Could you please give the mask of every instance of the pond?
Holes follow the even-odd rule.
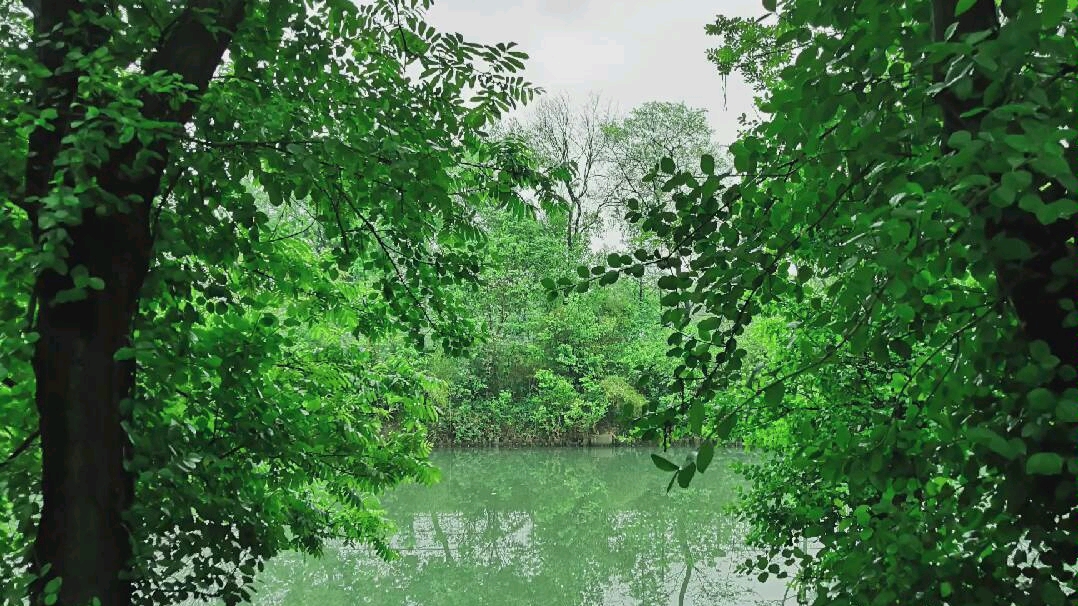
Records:
[[[735,496],[739,480],[730,465],[746,455],[733,451],[718,453],[707,473],[696,476],[690,489],[665,491],[667,474],[656,469],[648,459],[652,450],[632,448],[569,449],[453,450],[435,452],[433,459],[442,471],[442,482],[433,486],[404,485],[384,497],[383,503],[400,530],[393,542],[401,557],[387,564],[365,548],[329,548],[321,560],[290,553],[268,563],[252,603],[261,606],[349,606],[359,604],[394,606],[567,605],[606,606],[641,605],[758,605],[782,603],[785,588],[781,581],[762,583],[734,572],[734,567],[747,556],[740,539],[745,531],[724,509]]]

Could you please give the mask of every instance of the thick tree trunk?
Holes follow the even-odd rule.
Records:
[[[79,249],[73,250],[68,262],[87,266],[91,275],[103,277],[106,287],[82,301],[54,306],[42,304],[36,325],[40,335],[33,361],[37,384],[36,403],[40,418],[44,507],[33,549],[34,568],[52,565],[34,593],[42,591],[48,578],[62,578],[59,604],[87,604],[95,597],[108,606],[130,604],[131,584],[120,577],[131,556],[130,533],[122,517],[133,499],[133,479],[125,467],[130,444],[123,426],[121,401],[131,396],[134,380],[134,360],[114,361],[116,350],[130,345],[130,328],[137,308],[138,292],[147,270],[149,257],[148,237],[134,241],[127,229],[146,232],[145,226],[128,225],[134,217],[119,215],[84,226],[78,233]],[[37,294],[46,302],[66,285],[59,275],[50,272],[38,279]]]
[[[132,323],[139,307],[139,292],[149,269],[153,246],[149,212],[170,154],[167,135],[145,143],[138,139],[116,147],[93,174],[93,186],[83,195],[81,221],[65,225],[67,253],[63,259],[70,270],[85,268],[88,275],[104,281],[101,291],[86,287],[84,299],[56,304],[55,295],[75,287],[74,270],[62,275],[50,269],[42,270],[35,283],[37,342],[33,360],[42,454],[42,512],[31,555],[31,565],[38,578],[30,589],[33,604],[42,603],[51,580],[60,579],[57,606],[86,606],[95,598],[104,606],[128,606],[133,586],[127,572],[132,554],[131,531],[124,517],[134,498],[133,476],[126,470],[130,447],[121,403],[133,395],[135,361],[113,359],[118,349],[131,345]],[[40,109],[55,109],[57,116],[49,129],[39,128],[30,135],[24,202],[36,243],[51,235],[37,221],[49,208],[48,197],[58,172],[56,160],[76,118],[72,103],[80,73],[65,60],[69,48],[92,49],[107,43],[110,34],[94,24],[93,15],[104,12],[104,3],[66,0],[36,6],[35,27],[39,37],[59,44],[39,44],[39,58],[50,73],[36,100]],[[148,74],[162,70],[179,75],[197,91],[204,91],[245,13],[245,0],[191,0],[170,22],[169,34],[141,64]],[[145,118],[180,125],[190,120],[197,105],[192,99],[175,108],[165,96],[148,94],[140,98]],[[146,149],[155,154],[144,170],[132,171],[135,157]],[[117,209],[113,200],[132,201],[128,209]]]

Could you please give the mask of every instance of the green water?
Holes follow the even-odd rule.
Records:
[[[698,475],[690,489],[665,492],[667,476],[648,461],[650,449],[593,449],[477,450],[436,452],[433,458],[444,474],[441,483],[431,487],[404,485],[382,500],[400,530],[393,543],[402,557],[387,564],[365,549],[329,549],[321,560],[294,555],[280,557],[268,564],[253,602],[261,606],[349,606],[357,604],[394,606],[515,605],[750,605],[780,603],[784,588],[778,583],[760,584],[735,573],[733,567],[747,556],[740,542],[744,529],[722,510],[734,497],[738,478],[729,467],[741,454],[720,452],[706,474]]]

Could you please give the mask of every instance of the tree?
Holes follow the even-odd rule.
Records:
[[[601,218],[601,204],[598,194],[605,176],[603,170],[609,149],[610,141],[603,127],[610,118],[610,112],[598,95],[592,95],[587,102],[577,109],[566,95],[540,99],[535,105],[533,112],[525,124],[511,124],[510,128],[519,132],[542,165],[554,169],[569,169],[570,175],[559,183],[559,189],[568,204],[565,231],[565,245],[570,252],[575,245],[587,245]]]
[[[636,297],[631,286],[578,293],[564,303],[548,301],[539,284],[549,280],[569,280],[581,264],[598,267],[598,256],[577,246],[566,259],[563,225],[557,213],[532,221],[515,219],[510,212],[491,208],[482,210],[482,223],[487,234],[489,255],[480,278],[483,289],[467,295],[467,302],[479,323],[481,338],[464,358],[429,357],[424,361],[432,374],[445,381],[447,393],[435,434],[441,441],[470,444],[491,442],[522,443],[585,439],[600,422],[604,429],[621,430],[631,413],[639,410],[642,398],[629,383],[644,373],[635,367],[668,361],[661,347],[663,336],[655,320],[658,310],[655,286],[649,282],[644,297]]]
[[[626,212],[626,201],[633,199],[639,201],[637,211],[645,212],[669,206],[671,199],[668,192],[662,190],[662,183],[648,176],[654,173],[663,158],[671,158],[678,166],[693,166],[703,154],[719,156],[704,109],[690,107],[681,102],[667,102],[651,101],[634,108],[623,118],[609,121],[603,128],[610,140],[607,164],[609,173],[602,196],[608,206],[621,218]],[[627,232],[629,244],[639,244],[646,236],[634,228],[635,223],[618,221]]]
[[[418,347],[436,341],[458,352],[471,338],[449,291],[477,274],[482,237],[472,220],[480,197],[523,206],[515,187],[530,179],[527,167],[513,161],[513,149],[486,144],[481,127],[536,91],[514,75],[525,56],[508,45],[480,46],[432,29],[421,20],[428,2],[355,4],[335,0],[317,5],[231,0],[120,3],[71,1],[0,5],[3,132],[0,247],[8,261],[0,271],[4,366],[0,413],[14,432],[0,440],[11,448],[4,509],[18,515],[24,531],[4,534],[11,549],[23,548],[40,494],[41,510],[29,560],[34,603],[121,605],[182,599],[203,590],[232,604],[244,598],[254,567],[281,548],[317,550],[326,538],[377,539],[380,531],[372,494],[406,476],[424,476],[422,422],[429,417],[413,372],[355,355],[366,340],[404,330]],[[166,549],[166,569],[153,566],[154,551],[176,531],[190,544]],[[305,222],[271,220],[277,208],[290,209]],[[311,382],[316,376],[337,377],[337,390]],[[317,449],[311,441],[321,433],[338,439]]]
[[[609,178],[604,183],[603,199],[615,218],[609,222],[617,228],[624,247],[653,246],[664,249],[669,245],[646,224],[634,219],[646,215],[652,215],[670,210],[674,200],[661,180],[655,177],[664,158],[680,166],[699,165],[701,169],[722,170],[723,159],[716,168],[716,157],[723,158],[713,140],[713,132],[707,122],[705,109],[687,107],[684,103],[652,101],[632,109],[625,118],[609,122],[604,128],[611,141],[608,163]],[[646,267],[636,273],[639,298],[643,299]],[[706,155],[711,165],[697,161]]]
[[[764,553],[744,567],[765,576],[794,572],[805,602],[816,604],[1063,604],[1074,582],[1077,551],[1073,539],[1078,399],[1076,220],[1078,213],[1073,102],[1078,87],[1074,4],[942,0],[919,4],[856,2],[827,5],[790,0],[767,3],[778,23],[773,29],[720,28],[727,43],[719,58],[755,47],[746,36],[775,35],[744,63],[762,65],[779,56],[773,72],[760,73],[762,121],[750,125],[731,148],[737,183],[665,163],[662,177],[674,200],[674,212],[643,213],[638,220],[675,245],[667,251],[640,251],[636,259],[618,258],[621,271],[638,272],[645,263],[672,270],[661,282],[672,355],[681,359],[669,389],[688,391],[684,403],[652,407],[645,422],[657,430],[675,421],[716,441],[730,436],[740,415],[761,411],[790,425],[789,439],[771,462],[749,472],[755,486],[743,510]],[[746,368],[745,334],[754,322],[778,317],[790,320],[789,350],[760,369]],[[691,459],[670,472],[685,484],[699,469]],[[742,398],[726,398],[748,374],[752,386]]]

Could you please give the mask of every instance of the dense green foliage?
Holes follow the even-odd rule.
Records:
[[[518,145],[490,141],[481,128],[536,91],[515,75],[525,55],[506,45],[480,46],[434,30],[420,20],[425,4],[321,2],[317,11],[303,3],[47,3],[27,11],[13,2],[2,2],[2,190],[0,194],[0,352],[0,450],[14,454],[3,464],[0,575],[5,600],[18,602],[33,574],[37,600],[82,605],[94,596],[110,606],[133,600],[160,605],[195,596],[238,602],[265,559],[288,548],[316,554],[328,538],[382,542],[385,532],[375,494],[404,478],[431,479],[425,427],[434,419],[430,382],[416,367],[416,348],[459,352],[475,335],[461,299],[480,272],[484,239],[475,219],[478,207],[528,207],[517,191],[543,181],[522,163]]]
[[[656,272],[643,270],[630,281],[615,282],[603,265],[611,250],[652,238],[623,219],[625,197],[646,191],[649,205],[658,208],[671,204],[670,195],[643,178],[665,153],[688,159],[714,147],[704,111],[680,103],[648,102],[622,116],[603,111],[597,99],[578,107],[563,98],[542,101],[528,118],[506,124],[504,137],[524,143],[536,165],[546,173],[568,170],[553,186],[565,203],[544,213],[537,221],[523,221],[509,212],[485,211],[482,218],[490,256],[480,280],[483,288],[468,300],[483,337],[467,360],[436,359],[428,363],[432,373],[445,380],[447,390],[435,434],[440,442],[457,444],[586,442],[595,431],[613,432],[623,441],[637,437],[630,424],[649,399],[673,400],[661,387],[662,379],[674,369],[674,361],[666,355],[665,336],[661,326]],[[583,288],[563,301],[550,301],[539,284],[589,277],[594,270],[606,275],[598,280],[608,287],[594,290]]]
[[[657,322],[658,302],[654,283],[631,284],[574,295],[566,303],[548,301],[539,284],[541,280],[575,275],[574,268],[592,256],[580,246],[565,249],[563,231],[567,213],[561,212],[542,222],[521,222],[501,212],[485,216],[489,231],[489,247],[494,258],[481,278],[485,288],[471,301],[484,337],[467,359],[454,360],[440,357],[429,362],[432,374],[445,380],[448,392],[435,433],[440,441],[454,443],[514,443],[584,441],[599,428],[627,434],[628,421],[640,412],[644,397],[636,390],[639,380],[667,362],[663,338]]]
[[[540,105],[530,120],[500,124],[501,115],[538,92],[517,75],[526,56],[509,45],[475,45],[424,24],[426,2],[116,2],[0,2],[0,453],[0,583],[4,600],[80,606],[97,597],[107,606],[203,599],[240,603],[266,560],[285,550],[317,554],[328,541],[367,542],[386,554],[388,530],[376,494],[405,479],[432,481],[431,443],[579,441],[607,429],[627,439],[693,437],[705,442],[683,461],[654,456],[672,488],[707,470],[718,444],[737,440],[771,453],[744,471],[751,482],[738,507],[763,554],[742,567],[759,578],[792,575],[802,604],[1064,604],[1074,584],[1078,401],[1078,155],[1078,24],[1074,0],[936,0],[926,3],[765,1],[765,19],[719,18],[705,30],[719,40],[709,56],[722,76],[740,72],[753,84],[761,115],[720,155],[702,110],[667,102],[646,103],[623,116],[558,98]]]
[[[1075,580],[1076,369],[1078,266],[1075,245],[1078,181],[1075,175],[1076,21],[1073,2],[936,1],[932,3],[820,2],[764,2],[776,15],[767,22],[721,19],[709,30],[723,39],[713,57],[722,70],[742,68],[762,91],[758,105],[769,117],[751,125],[730,149],[735,170],[723,174],[706,155],[700,163],[703,179],[665,159],[654,177],[674,193],[676,212],[642,212],[636,219],[668,244],[643,261],[667,272],[659,281],[673,355],[681,360],[669,388],[693,394],[677,407],[650,404],[644,423],[658,430],[674,421],[721,441],[739,424],[770,428],[776,457],[747,471],[754,484],[742,507],[765,554],[744,567],[763,576],[795,570],[801,598],[811,604],[1064,604]],[[682,464],[656,460],[684,485],[710,459],[710,445]],[[610,268],[632,273],[640,264],[622,256]],[[816,554],[801,551],[803,539],[821,548]]]

